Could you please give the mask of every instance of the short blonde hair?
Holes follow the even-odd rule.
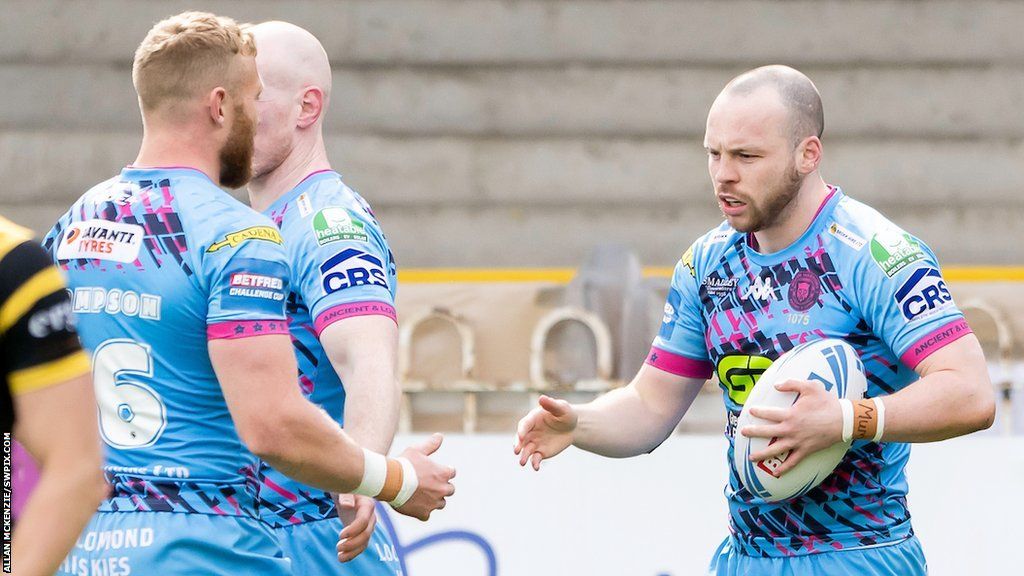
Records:
[[[135,52],[132,74],[133,81],[143,112],[151,111],[170,101],[185,101],[226,82],[233,59],[238,55],[255,56],[256,48],[251,34],[230,18],[203,12],[189,11],[170,17],[155,24]]]

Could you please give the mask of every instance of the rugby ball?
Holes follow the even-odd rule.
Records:
[[[780,476],[774,471],[784,463],[788,452],[778,457],[752,463],[748,457],[770,445],[776,439],[748,438],[739,432],[745,426],[773,423],[750,415],[751,406],[787,408],[796,402],[798,393],[777,391],[775,385],[790,379],[820,382],[827,391],[840,398],[855,400],[863,398],[867,385],[863,363],[852,346],[839,339],[823,339],[798,346],[783,354],[763,373],[754,386],[740,414],[735,430],[733,462],[741,483],[755,496],[769,502],[773,502],[802,496],[829,476],[849,449],[850,442],[840,442],[807,456],[793,469]]]

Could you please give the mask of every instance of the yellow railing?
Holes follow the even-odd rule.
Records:
[[[412,268],[399,270],[399,281],[405,283],[505,283],[538,282],[558,284],[565,284],[571,281],[577,270],[573,268],[553,268]],[[942,271],[946,279],[952,282],[1024,282],[1024,266],[945,266]],[[670,278],[673,269],[669,267],[644,267],[643,272],[645,277]]]

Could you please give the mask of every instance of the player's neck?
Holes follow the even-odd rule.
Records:
[[[282,196],[293,189],[312,173],[331,169],[322,138],[307,147],[296,147],[288,157],[275,169],[252,179],[247,187],[251,206],[255,210],[263,212]]]
[[[138,155],[132,165],[133,167],[146,168],[189,167],[203,172],[215,183],[219,185],[220,171],[220,162],[218,152],[194,134],[189,134],[188,130],[176,132],[169,131],[147,130],[144,134]]]
[[[831,190],[816,172],[808,177],[799,191],[796,198],[786,207],[784,213],[773,226],[754,233],[757,243],[757,250],[765,255],[781,251],[793,244],[808,228],[814,220]]]

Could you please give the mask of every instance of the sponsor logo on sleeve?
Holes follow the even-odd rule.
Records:
[[[889,230],[873,235],[870,244],[870,252],[875,263],[880,267],[887,277],[891,278],[910,265],[921,260],[926,257],[919,243],[908,234],[897,230]]]
[[[347,288],[370,285],[388,288],[383,262],[377,257],[360,250],[349,248],[331,257],[320,266],[322,284],[325,294],[330,294]]]
[[[279,245],[283,244],[283,239],[278,229],[272,226],[254,226],[226,234],[224,239],[216,242],[207,249],[207,253],[211,253],[216,252],[226,247],[234,248],[246,242],[254,240],[270,242]]]
[[[311,214],[313,210],[311,201],[309,196],[305,193],[300,194],[296,200],[296,204],[299,210],[300,216],[303,218]]]
[[[930,317],[953,305],[953,299],[940,273],[937,269],[929,267],[921,267],[914,270],[894,295],[895,300],[904,318],[911,321]]]
[[[284,301],[284,282],[282,278],[260,274],[245,272],[232,273],[229,282],[229,295],[256,298],[262,298],[274,301]]]
[[[674,331],[676,323],[676,315],[681,303],[681,294],[674,288],[670,288],[663,311],[664,311],[662,322],[659,332],[659,336],[664,340],[670,340]]]
[[[56,255],[58,260],[85,259],[100,259],[128,263],[137,260],[144,234],[143,226],[95,219],[74,223],[69,226],[57,249]]]
[[[830,234],[834,236],[840,241],[857,251],[861,250],[866,245],[867,241],[863,238],[834,222],[832,222],[828,229]]]
[[[353,217],[349,211],[340,207],[329,207],[321,210],[315,214],[312,220],[312,225],[318,244],[322,246],[331,243],[344,240],[367,242],[368,238],[365,229],[365,224],[357,218]]]
[[[693,250],[694,246],[692,244],[683,254],[681,257],[681,261],[685,268],[688,270],[691,277],[695,277],[695,269],[693,263]]]
[[[221,278],[221,309],[243,311],[264,314],[268,317],[284,316],[285,302],[288,293],[288,270],[286,265],[281,262],[249,258],[232,258],[229,268]]]

